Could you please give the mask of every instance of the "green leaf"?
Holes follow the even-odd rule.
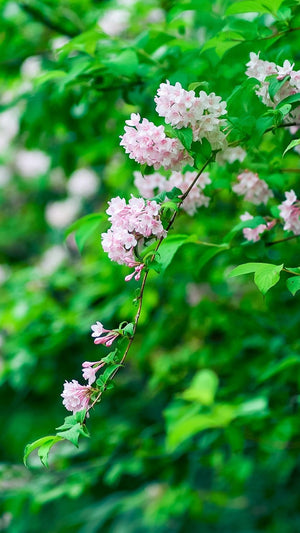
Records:
[[[115,74],[121,76],[125,76],[129,77],[133,76],[136,72],[139,64],[137,54],[132,50],[128,49],[113,57],[102,62]]]
[[[278,80],[276,74],[273,75],[265,77],[267,82],[268,80],[269,84],[268,90],[271,100],[274,101],[274,97],[280,89],[286,82],[289,78],[289,76],[285,76],[282,80]]]
[[[296,276],[288,278],[287,282],[286,282],[288,290],[290,291],[293,296],[297,293],[298,290],[300,290],[300,276]]]
[[[134,324],[132,323],[128,323],[123,329],[124,334],[128,335],[130,337],[133,335],[134,331]]]
[[[265,295],[267,291],[279,281],[280,277],[280,273],[284,265],[276,265],[265,263],[246,263],[239,266],[235,268],[230,272],[229,277],[234,277],[245,274],[254,273],[254,281],[260,291]]]
[[[194,436],[198,433],[207,429],[226,427],[237,415],[237,408],[232,405],[223,404],[221,405],[216,405],[209,413],[201,414],[196,414],[189,417],[185,417],[170,425],[167,436],[167,448],[172,452],[176,450],[178,446],[188,439]]]
[[[279,373],[292,366],[294,366],[300,364],[300,355],[296,355],[292,354],[294,355],[290,355],[279,361],[273,362],[258,378],[259,382],[262,382]]]
[[[218,245],[218,247],[213,247],[207,250],[203,253],[198,261],[197,266],[199,270],[199,271],[215,256],[224,251],[229,249],[229,245],[228,244],[224,244],[222,245]]]
[[[78,447],[78,442],[80,434],[81,435],[89,438],[89,434],[85,426],[78,422],[67,430],[60,432],[57,433],[57,436],[70,441],[71,443],[77,447]]]
[[[281,108],[285,105],[288,104],[298,104],[299,101],[300,103],[300,93],[296,93],[298,94],[293,94],[289,96],[282,100],[281,101],[276,107],[276,109],[280,109]]]
[[[193,132],[191,128],[183,128],[181,129],[176,129],[174,130],[177,138],[178,138],[184,147],[188,150],[190,150],[193,139]]]
[[[48,467],[48,455],[50,450],[54,444],[62,440],[62,438],[56,435],[57,436],[47,436],[39,439],[30,444],[26,445],[24,452],[24,456],[23,460],[26,467],[28,466],[27,463],[28,456],[36,449],[39,448],[38,454],[43,465]]]
[[[163,240],[158,252],[156,260],[160,270],[160,272],[164,272],[171,262],[176,253],[181,246],[189,242],[195,241],[195,236],[182,235],[178,235],[172,235],[168,236]]]
[[[106,216],[102,213],[98,213],[94,214],[91,214],[81,218],[72,224],[66,231],[65,236],[68,236],[70,233],[75,232],[75,240],[77,245],[80,252],[82,252],[83,248],[89,237],[99,229],[100,221],[101,223]]]
[[[265,411],[268,405],[265,397],[257,397],[245,402],[240,404],[238,407],[237,412],[237,416],[246,416],[255,414],[262,411]]]
[[[245,13],[256,12],[260,14],[267,13],[271,13],[273,14],[277,12],[284,0],[247,0],[243,1],[237,0],[236,2],[228,7],[225,13],[227,16],[236,14]]]
[[[296,146],[300,144],[300,139],[293,139],[295,140],[291,141],[283,153],[283,157],[286,153],[286,152],[290,150]]]
[[[220,60],[226,52],[232,48],[240,44],[245,41],[245,37],[240,33],[232,31],[222,31],[212,38],[207,41],[204,45],[202,49],[203,52],[210,49],[214,49]]]
[[[194,402],[195,401],[207,406],[211,405],[214,401],[215,396],[218,386],[218,376],[211,370],[207,369],[199,372],[195,375],[188,389],[185,390],[179,397],[185,400]]]

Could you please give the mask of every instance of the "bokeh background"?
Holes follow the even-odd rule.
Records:
[[[255,260],[299,267],[298,243],[296,239],[271,247],[262,242],[242,247],[242,235],[236,235],[231,249],[214,255],[209,262],[205,245],[190,244],[182,247],[162,277],[151,273],[138,332],[125,368],[118,375],[114,389],[108,391],[88,422],[91,438],[82,440],[78,449],[67,443],[60,443],[52,449],[47,470],[33,453],[27,470],[21,461],[25,444],[53,432],[66,414],[60,398],[64,380],[80,379],[81,361],[98,359],[106,353],[90,339],[90,325],[99,319],[107,327],[115,327],[123,320],[133,319],[136,282],[124,283],[128,269],[110,262],[100,246],[100,233],[107,230],[106,220],[91,216],[81,230],[67,234],[67,228],[81,217],[104,211],[110,197],[138,194],[133,184],[133,172],[139,168],[118,145],[125,121],[133,111],[158,123],[153,98],[161,81],[180,82],[185,88],[197,81],[226,100],[245,79],[245,67],[251,50],[281,65],[286,58],[300,67],[300,1],[252,2],[244,14],[226,14],[235,1],[156,0],[118,0],[107,2],[88,0],[1,0],[0,117],[0,317],[1,443],[1,501],[0,530],[12,533],[166,533],[170,532],[233,533],[295,533],[300,530],[299,327],[300,313],[299,298],[288,293],[284,279],[263,298],[250,276],[232,279],[227,277],[232,266]],[[243,208],[240,198],[232,196],[231,185],[242,164],[238,161],[221,167],[211,166],[210,208],[203,208],[193,217],[183,214],[176,220],[176,232],[198,235],[199,241],[219,243],[238,221]],[[284,129],[259,139],[250,135],[244,168],[262,172],[280,202],[284,190],[299,189],[299,154],[291,151],[283,161],[281,154],[292,138]],[[243,97],[243,90],[231,98],[231,111],[241,131],[248,132],[263,107],[255,95]],[[202,416],[202,429],[193,430],[194,416]]]

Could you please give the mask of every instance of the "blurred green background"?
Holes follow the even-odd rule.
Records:
[[[153,98],[161,81],[180,82],[187,89],[192,82],[208,82],[202,87],[227,99],[243,81],[251,50],[281,65],[286,58],[300,67],[300,6],[298,0],[238,2],[247,5],[242,13],[229,13],[235,1],[177,0],[118,0],[107,2],[88,0],[24,0],[20,2],[1,1],[0,118],[0,270],[1,312],[0,324],[1,434],[1,500],[0,531],[15,533],[153,533],[233,533],[296,533],[300,531],[299,326],[300,315],[299,298],[287,292],[284,273],[279,284],[263,298],[250,277],[228,279],[230,267],[252,260],[298,267],[299,259],[297,239],[271,247],[262,242],[242,247],[242,235],[235,235],[231,250],[221,251],[208,262],[206,246],[192,243],[182,247],[162,277],[151,272],[137,335],[125,368],[119,372],[114,389],[107,392],[88,422],[92,438],[81,442],[78,450],[69,443],[60,443],[52,449],[48,471],[33,453],[28,470],[21,464],[25,444],[54,431],[66,414],[60,399],[64,380],[81,379],[81,362],[101,358],[106,352],[92,344],[89,326],[99,320],[111,328],[135,315],[136,282],[124,283],[128,269],[110,262],[100,245],[100,235],[109,225],[92,220],[82,234],[65,236],[67,227],[79,217],[105,210],[110,197],[134,195],[133,172],[139,168],[119,147],[119,137],[131,112],[137,112],[158,124]],[[250,133],[244,167],[260,173],[273,189],[277,203],[283,200],[283,191],[298,188],[299,154],[291,151],[283,160],[281,156],[292,136],[282,129],[259,138],[253,134],[255,121],[266,110],[257,97],[241,92],[231,98],[230,114],[237,118],[237,131]],[[238,161],[221,167],[211,164],[210,208],[202,208],[193,218],[183,213],[176,221],[175,232],[198,235],[199,240],[220,244],[244,210],[241,199],[231,194],[231,185],[242,166]]]

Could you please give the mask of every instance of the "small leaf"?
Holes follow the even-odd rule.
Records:
[[[238,406],[237,413],[238,416],[241,416],[256,415],[256,413],[263,411],[265,411],[267,407],[267,403],[266,398],[262,397],[257,397],[243,403],[242,403]]]
[[[103,62],[113,73],[118,75],[130,77],[134,75],[137,71],[139,64],[137,54],[132,50],[128,49],[111,58],[104,61]]]
[[[295,140],[291,141],[283,153],[283,157],[286,153],[286,152],[290,150],[296,146],[300,144],[300,139],[293,139]]]
[[[190,385],[179,397],[185,400],[195,402],[199,402],[204,405],[208,406],[213,403],[218,386],[218,376],[211,370],[207,369],[199,372],[195,375]]]
[[[176,137],[178,138],[184,147],[188,150],[190,150],[193,139],[193,132],[191,128],[184,128],[176,130],[175,131]]]
[[[132,337],[134,332],[134,325],[133,323],[129,323],[123,328],[123,332],[130,337]]]
[[[300,102],[300,93],[296,93],[298,94],[293,94],[283,99],[276,107],[276,109],[280,109],[283,106],[287,104],[298,104],[296,103]]]
[[[279,373],[292,366],[300,364],[300,356],[298,355],[290,355],[279,361],[274,362],[263,372],[259,378],[259,382],[262,382]]]
[[[274,101],[274,97],[280,89],[286,82],[290,77],[289,76],[285,76],[282,80],[278,80],[276,74],[273,75],[265,77],[267,82],[268,80],[269,84],[268,90],[271,100]]]
[[[96,213],[83,217],[72,224],[66,231],[66,236],[75,231],[75,240],[77,245],[80,252],[82,252],[83,248],[89,237],[97,231],[101,222],[105,218],[103,213]]]
[[[159,252],[156,260],[161,272],[164,272],[171,262],[176,253],[181,246],[189,242],[193,242],[194,238],[186,235],[182,235],[171,235],[166,237],[163,241],[159,249]]]
[[[89,436],[88,432],[85,426],[78,422],[78,423],[66,430],[62,432],[57,433],[57,436],[70,441],[71,443],[77,447],[78,447],[78,442],[80,434],[81,435],[86,437],[90,437]]]
[[[298,290],[300,290],[300,276],[296,276],[288,278],[287,282],[286,282],[288,290],[290,291],[293,296],[297,293]]]
[[[29,455],[37,448],[41,448],[41,451],[38,452],[40,458],[43,465],[47,467],[48,465],[47,458],[48,460],[48,454],[51,448],[55,443],[63,439],[58,436],[47,436],[37,440],[30,444],[26,445],[24,452],[24,458],[23,458],[25,466],[27,466],[27,460]]]

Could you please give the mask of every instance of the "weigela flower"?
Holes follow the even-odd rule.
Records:
[[[285,193],[286,200],[279,205],[280,216],[284,219],[285,224],[283,229],[288,231],[292,231],[296,235],[300,235],[300,205],[295,193],[292,189],[291,191]]]
[[[175,187],[181,190],[183,194],[187,191],[190,186],[197,175],[197,171],[187,171],[186,173],[176,172],[172,172],[169,179],[158,173],[143,176],[140,172],[134,172],[134,182],[140,193],[146,198],[150,198],[155,195],[156,192],[169,192]],[[182,207],[189,215],[193,215],[199,207],[203,206],[207,207],[210,199],[206,196],[202,192],[206,185],[211,183],[208,172],[203,172],[183,203]]]
[[[189,127],[192,128],[194,141],[200,141],[204,138],[208,139],[213,149],[223,149],[228,145],[224,133],[220,131],[220,127],[227,123],[219,117],[226,114],[226,102],[222,101],[221,97],[217,96],[213,93],[208,94],[204,91],[200,91],[199,97],[196,97],[194,91],[187,91],[183,89],[180,83],[176,82],[175,86],[171,85],[169,81],[161,84],[154,99],[157,113],[164,118],[167,124],[170,124],[177,129]]]
[[[244,228],[243,230],[243,234],[246,240],[256,242],[260,239],[260,235],[265,231],[268,229],[266,224],[260,224],[255,228]],[[240,216],[240,219],[243,221],[252,220],[254,217],[247,212]]]
[[[140,123],[140,115],[132,113],[130,120],[126,120],[125,132],[121,139],[120,145],[124,147],[130,158],[141,164],[146,164],[153,167],[157,170],[162,166],[166,169],[178,169],[187,164],[193,164],[193,160],[178,139],[167,137],[163,126],[156,126],[144,117]]]
[[[74,415],[77,412],[88,408],[89,403],[92,392],[91,386],[84,386],[79,384],[75,379],[70,382],[65,381],[63,393],[61,395],[63,398],[63,404],[68,411],[72,411]]]
[[[248,170],[246,170],[237,176],[239,183],[233,185],[232,189],[236,194],[240,195],[244,195],[244,199],[256,205],[262,203],[266,204],[270,198],[274,196],[272,192],[265,181],[259,178],[257,173],[254,173]]]
[[[85,361],[82,365],[82,374],[84,379],[88,381],[88,385],[91,385],[96,379],[96,374],[100,368],[102,368],[105,364],[105,362],[101,361],[93,362]]]
[[[300,71],[293,71],[294,64],[292,64],[287,60],[285,60],[282,67],[272,62],[264,61],[258,58],[260,54],[250,53],[250,60],[247,65],[246,75],[257,79],[260,83],[256,90],[256,94],[261,98],[263,103],[269,107],[275,108],[281,101],[289,96],[300,92]],[[276,75],[277,79],[282,80],[287,76],[289,77],[276,93],[272,99],[269,94],[269,82],[265,79],[271,75]],[[285,118],[285,122],[298,122],[300,119],[300,106],[298,106],[289,113]]]
[[[139,267],[135,272],[137,275],[143,267],[139,266],[142,263],[136,261],[134,252],[134,248],[144,244],[145,239],[156,238],[164,238],[166,234],[159,216],[160,206],[157,202],[134,197],[132,196],[128,203],[119,197],[113,198],[109,203],[109,207],[106,212],[110,215],[109,220],[111,223],[111,227],[107,232],[102,234],[102,246],[105,252],[107,252],[110,259],[120,264],[125,264],[134,268]]]
[[[93,333],[90,336],[95,337],[94,342],[96,344],[103,344],[107,346],[107,347],[111,346],[114,341],[119,335],[118,331],[114,330],[110,330],[104,329],[104,328],[101,322],[97,321],[96,324],[92,325],[91,328]],[[102,336],[104,332],[105,336]]]

